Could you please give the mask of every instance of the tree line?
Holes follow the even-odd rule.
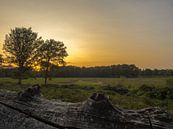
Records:
[[[79,77],[77,78],[84,77],[91,77],[110,78],[116,78],[125,77],[129,78],[144,77],[162,77],[173,76],[173,70],[171,69],[141,69],[136,66],[137,65],[131,64],[123,64],[107,66],[86,67],[70,66],[59,66],[52,64],[51,64],[49,73],[48,71],[48,76],[49,78],[56,77]],[[0,77],[9,77],[16,78],[17,70],[17,68],[3,68],[1,69],[0,70]],[[32,78],[41,77],[45,77],[45,72],[41,70],[42,71],[35,71],[31,69],[24,73],[26,74],[23,74],[23,78],[27,78],[32,77]]]

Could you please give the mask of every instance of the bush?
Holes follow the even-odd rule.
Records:
[[[140,87],[139,88],[136,93],[138,96],[146,96],[152,98],[163,100],[164,99],[173,99],[173,88],[167,87],[161,88],[157,88],[153,86],[143,85]]]
[[[127,88],[122,85],[118,84],[119,85],[113,86],[108,85],[103,87],[103,90],[112,91],[117,93],[121,95],[124,95],[128,93],[129,91]]]

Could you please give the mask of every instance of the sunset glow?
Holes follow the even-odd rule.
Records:
[[[172,0],[98,0],[0,0],[0,46],[1,48],[5,38],[5,34],[9,33],[10,29],[16,27],[32,27],[32,30],[36,32],[45,39],[49,39],[52,38],[56,40],[63,41],[66,46],[69,55],[66,60],[69,65],[86,66],[106,65],[127,63],[130,64],[135,64],[140,67],[161,68],[173,68],[173,61],[172,57],[173,53],[173,15]]]

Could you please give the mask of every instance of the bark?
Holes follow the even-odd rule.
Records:
[[[107,98],[102,94],[94,94],[85,101],[80,103],[69,103],[58,101],[51,101],[41,97],[39,97],[39,86],[35,87],[31,87],[20,93],[0,91],[0,129],[31,129],[29,128],[36,129],[153,129],[173,129],[173,121],[171,116],[164,110],[160,108],[156,107],[152,107],[139,110],[126,110],[112,105]]]

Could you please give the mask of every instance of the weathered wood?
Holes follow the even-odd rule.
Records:
[[[157,107],[147,108],[139,110],[126,110],[113,106],[109,101],[103,94],[99,94],[95,93],[87,100],[83,102],[79,103],[69,103],[58,101],[51,101],[39,96],[40,92],[39,87],[31,87],[28,91],[28,89],[18,94],[14,92],[0,91],[0,129],[61,129],[173,129],[173,121],[170,115],[165,111]]]

